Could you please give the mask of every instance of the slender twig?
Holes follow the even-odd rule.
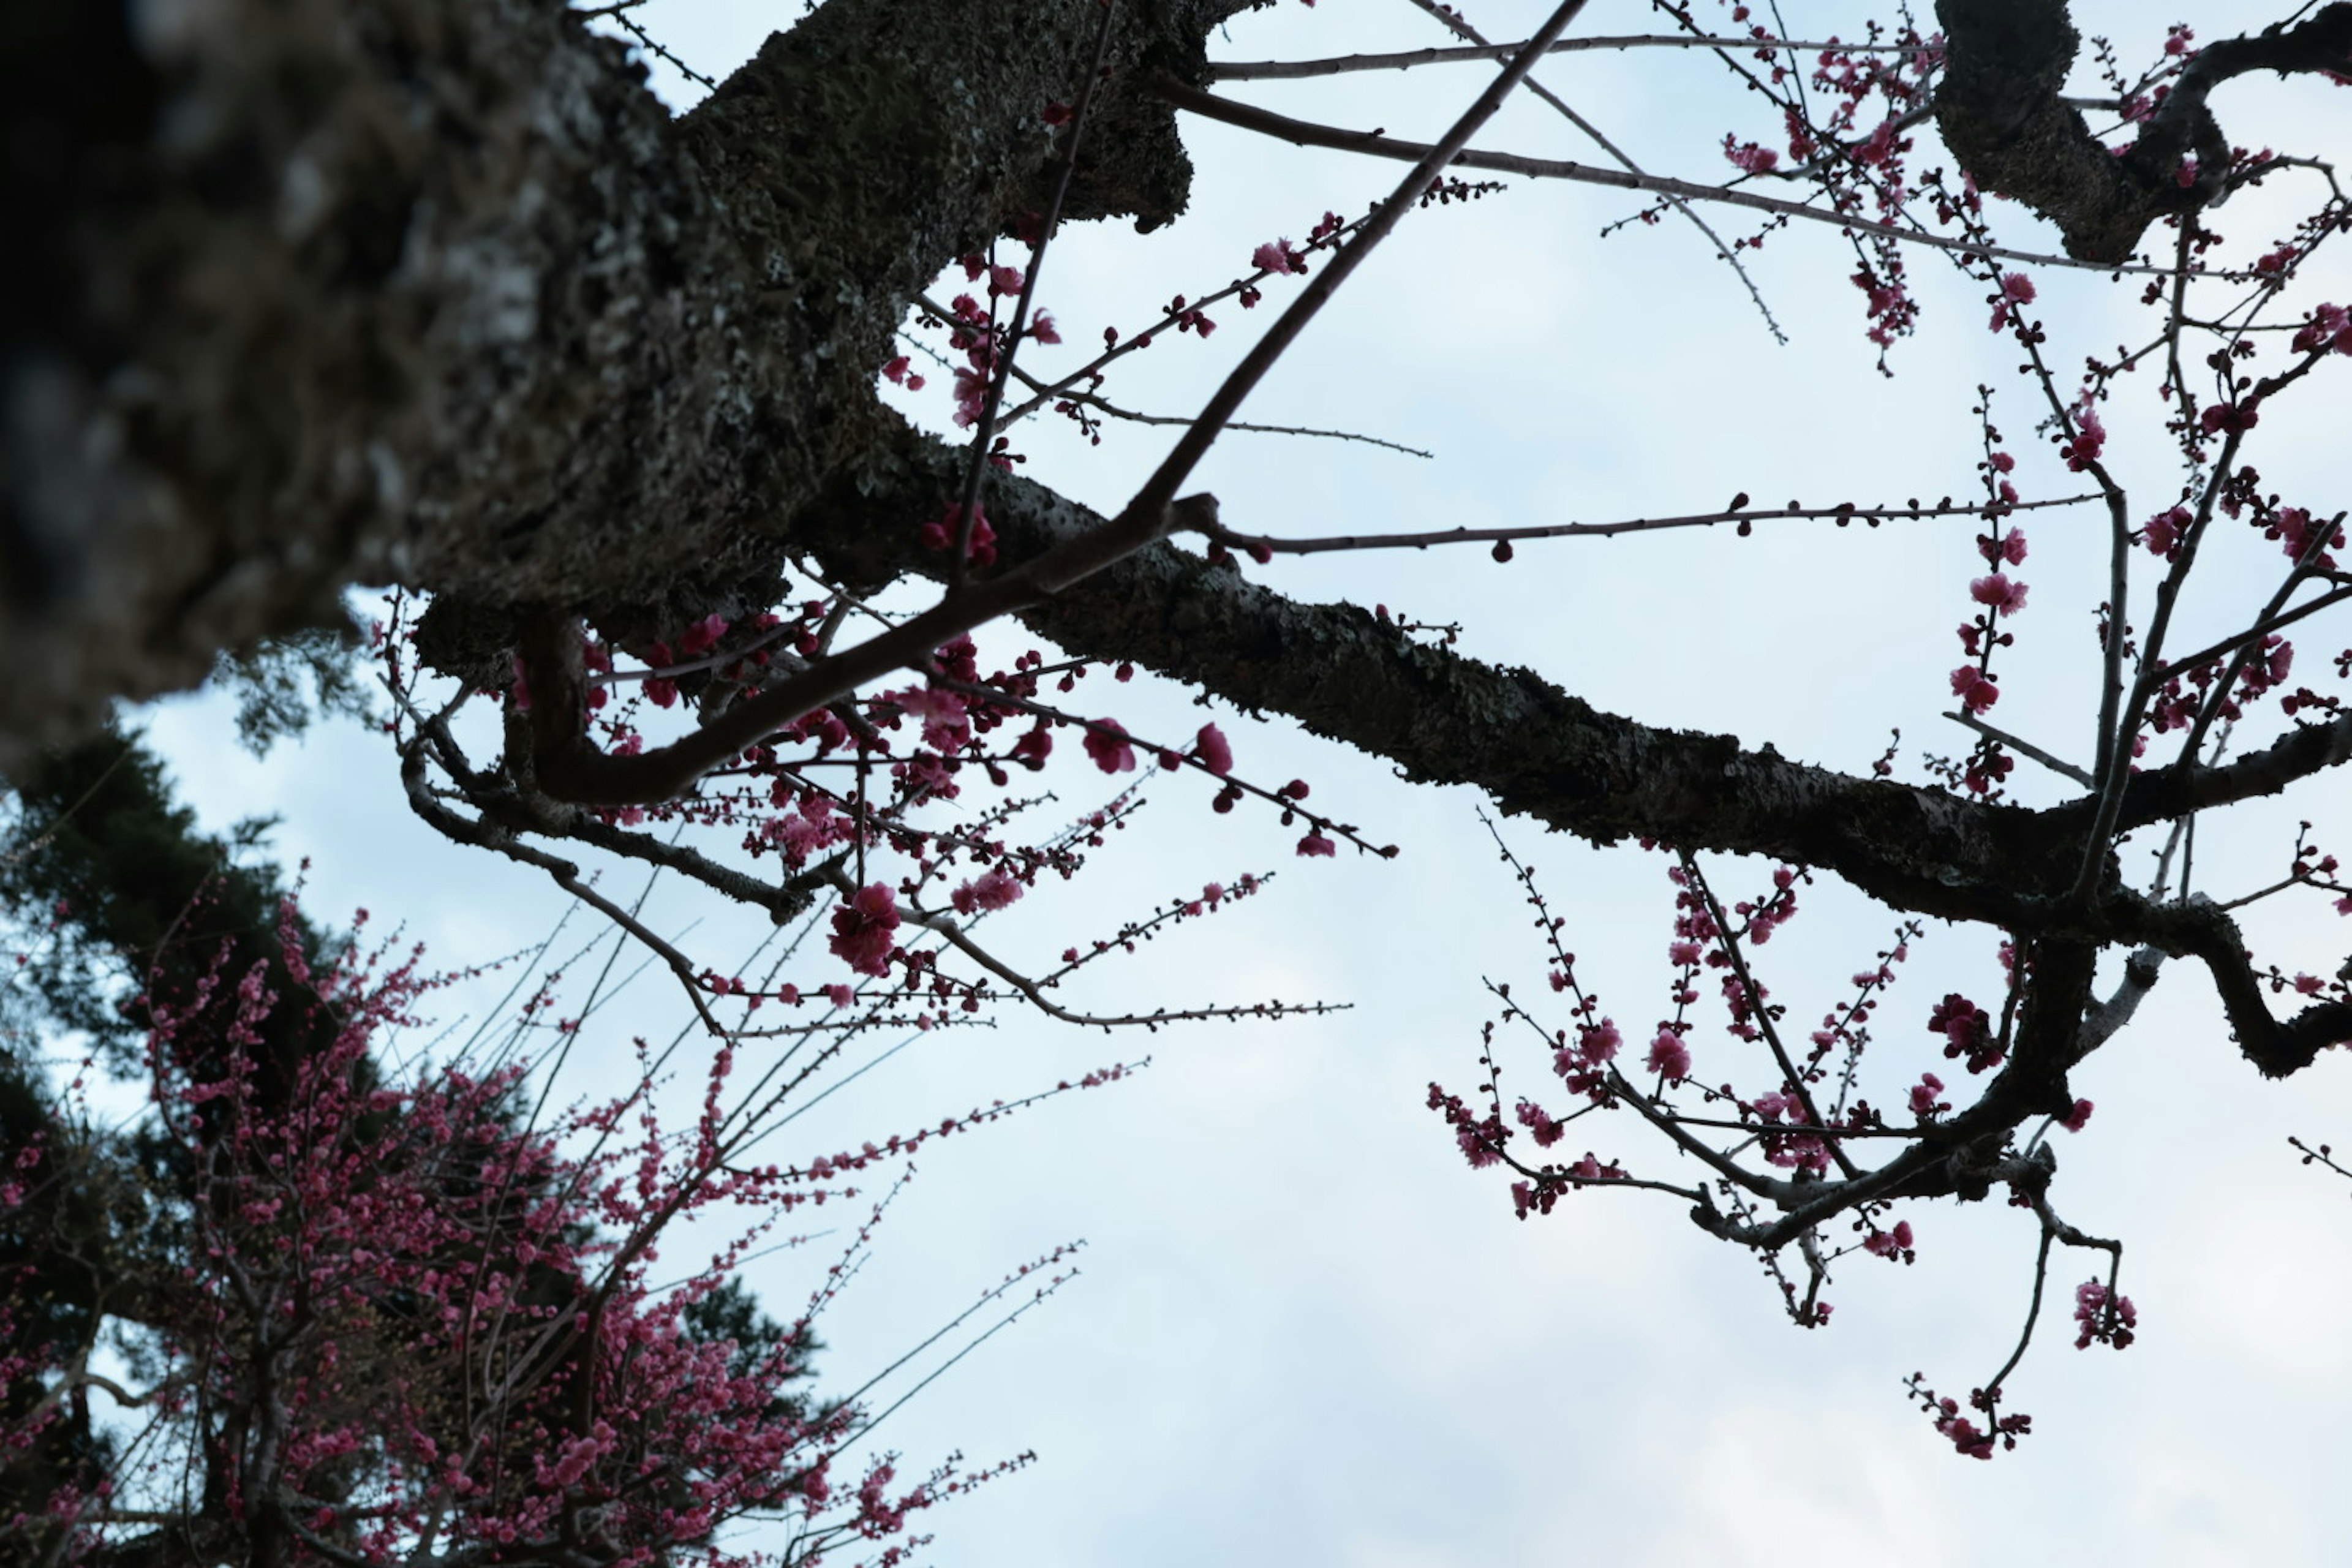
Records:
[[[1486,169],[1729,205],[1832,226],[1850,232],[1955,252],[1968,258],[1996,258],[2119,276],[2150,274],[2170,276],[2174,268],[2137,263],[2116,265],[2084,261],[2060,254],[2025,250],[1975,239],[1944,237],[1740,190],[1661,176],[1641,175],[1577,163],[1458,147],[1440,165]],[[1149,79],[1152,91],[1180,109],[1299,145],[1317,146],[1398,160],[1425,158],[1433,149],[1428,144],[1302,121],[1208,93],[1162,74]],[[2227,273],[2199,271],[2192,277],[2226,277]]]
[[[1776,342],[1785,345],[1789,341],[1735,247],[1726,243],[1709,224],[1684,199],[1669,196],[1665,204],[1696,228],[1739,279]],[[1607,135],[1547,86],[1530,78],[1527,89],[1559,113],[1626,171],[1638,175],[1646,173]],[[1494,47],[1455,10],[1434,0],[1412,0],[1420,7],[1458,37],[1476,47]]]
[[[1327,438],[1369,445],[1423,459],[1433,459],[1433,452],[1381,437],[1346,430],[1271,425],[1236,420],[1226,426],[1232,431]],[[1191,416],[1148,414],[1118,406],[1097,394],[1071,391],[1062,395],[1065,401],[1095,408],[1109,417],[1143,426],[1179,426],[1191,424]],[[1042,391],[1045,384],[1023,373],[1020,379]]]
[[[1525,47],[1522,43],[1483,43],[1473,46],[1286,61],[1211,62],[1208,73],[1211,80],[1292,79],[1383,69],[1408,69],[1425,65],[1458,63],[1505,58]],[[1728,37],[1696,37],[1682,35],[1629,35],[1558,40],[1547,47],[1546,54],[1649,47],[1690,47],[1805,51],[1833,49],[1845,54],[1920,53],[1926,45],[1853,44]]]
[[[1003,350],[1003,363],[997,365],[973,432],[950,569],[950,590],[962,585],[977,521],[977,502],[996,426],[996,419],[1026,325],[1045,254],[1065,205],[1094,94],[1103,77],[1113,22],[1118,8],[1116,0],[1106,0],[1088,70],[1081,82],[1052,197],[1029,258]]]
[[[1817,1124],[1824,1121],[1805,1075],[1797,1068],[1781,1040],[1731,924],[1694,855],[1685,850],[1677,856],[1686,874],[1703,900],[1716,930],[1718,947],[1729,959],[1745,1002],[1777,1065],[1805,1111],[1809,1122]],[[1840,1145],[1832,1142],[1826,1147],[1846,1178],[1859,1173]]]
[[[1265,551],[1276,554],[1310,554],[1339,551],[1422,549],[1450,544],[1506,542],[1550,538],[1598,537],[1731,523],[1803,519],[1876,521],[1883,519],[1914,520],[1977,515],[1986,510],[1983,501],[1962,505],[1859,507],[1851,503],[1813,508],[1743,509],[1602,523],[1536,524],[1439,530],[1399,534],[1351,534],[1299,539],[1246,533],[1213,522],[1199,529],[1204,537],[1237,552]],[[2017,503],[2003,510],[2021,510],[2068,506],[2099,499],[2095,493]]]
[[[2167,662],[2157,670],[2153,678],[2159,684],[2221,656],[2239,649],[2303,618],[2352,598],[2352,587],[2343,587],[2284,612],[2264,615],[2245,630],[2191,654]],[[2289,584],[2290,589],[2299,581],[2311,580],[2311,573],[2298,572]],[[2315,525],[2333,531],[2333,525]]]
[[[2095,784],[2092,773],[2006,731],[1987,723],[1975,715],[1961,711],[1947,711],[1942,715],[2010,748],[2049,769],[2088,787]]]

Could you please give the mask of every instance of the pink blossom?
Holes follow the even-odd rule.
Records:
[[[2316,308],[2309,321],[2295,335],[2291,345],[2297,353],[2310,353],[2325,345],[2337,353],[2352,353],[2352,311],[2336,304],[2322,304]]]
[[[2093,405],[2086,396],[2072,409],[2074,435],[2061,446],[2060,452],[2072,471],[2084,471],[2097,460],[2103,451],[2106,433]]]
[[[1932,1010],[1927,1026],[1946,1037],[1945,1055],[1948,1058],[1966,1058],[1968,1071],[1979,1074],[1998,1063],[2004,1054],[1992,1032],[1990,1016],[1960,993],[1948,993]]]
[[[2095,1341],[2110,1343],[2119,1351],[2134,1342],[2137,1321],[2136,1310],[2129,1298],[2112,1294],[2106,1285],[2093,1279],[2077,1287],[2074,1317],[2078,1326],[2077,1349],[2086,1348]]]
[[[1196,735],[1195,756],[1209,771],[1220,776],[1229,775],[1234,763],[1230,743],[1217,725],[1210,723],[1202,725]]]
[[[1042,770],[1052,750],[1053,739],[1046,726],[1042,721],[1013,744],[1011,752],[1012,759],[1033,771]]]
[[[1254,266],[1263,271],[1278,274],[1290,274],[1298,270],[1288,240],[1285,239],[1262,244],[1256,247],[1252,258]]]
[[[1726,158],[1749,175],[1762,175],[1776,168],[1779,162],[1778,153],[1754,142],[1737,143],[1727,133],[1723,143]]]
[[[917,687],[883,694],[885,698],[921,721],[923,744],[945,755],[962,749],[971,739],[968,700],[959,693],[933,688]]]
[[[1983,1460],[1990,1460],[1993,1456],[1994,1447],[1991,1436],[1981,1432],[1968,1419],[1948,1415],[1937,1423],[1937,1429],[1951,1441],[1961,1454]]]
[[[1301,857],[1310,858],[1318,857],[1330,858],[1336,855],[1336,846],[1334,841],[1317,831],[1310,831],[1297,846],[1297,854]]]
[[[714,612],[690,626],[680,636],[678,647],[682,657],[688,659],[697,658],[712,651],[730,623],[724,617]]]
[[[1063,342],[1052,313],[1041,310],[1033,318],[1029,330],[1031,336],[1039,342],[1050,345],[1057,345]]]
[[[2021,530],[2012,528],[2004,532],[1979,535],[1977,540],[1978,552],[1988,563],[1997,569],[2003,563],[2021,564],[2028,553],[2027,541]]]
[[[951,893],[951,903],[959,913],[970,915],[977,911],[992,911],[1002,910],[1018,900],[1025,891],[1019,879],[1000,865],[991,868],[981,876],[961,885]]]
[[[1517,1105],[1516,1114],[1520,1122],[1529,1129],[1538,1146],[1549,1148],[1557,1142],[1564,1133],[1565,1126],[1530,1100],[1521,1100]]]
[[[1669,1027],[1660,1031],[1652,1043],[1645,1058],[1645,1067],[1671,1079],[1681,1079],[1686,1077],[1692,1066],[1690,1053],[1680,1037]]]
[[[997,558],[996,535],[986,516],[984,503],[975,502],[968,558],[974,566],[984,567],[992,565]],[[960,530],[962,513],[959,504],[950,502],[940,521],[923,524],[919,531],[919,540],[928,550],[946,550],[951,547]]]
[[[2095,1109],[2093,1102],[2086,1099],[2077,1099],[2068,1113],[2060,1122],[2069,1132],[2079,1132],[2087,1122]]]
[[[1891,1230],[1880,1231],[1874,1228],[1863,1243],[1866,1250],[1876,1256],[1892,1258],[1913,1248],[1915,1239],[1912,1227],[1907,1221],[1898,1221]]]
[[[1998,331],[2006,328],[2016,316],[2016,307],[2032,302],[2036,297],[2035,288],[2030,278],[2021,272],[2011,272],[2002,276],[2000,289],[1990,321],[1990,330]]]
[[[1994,679],[1972,665],[1963,665],[1951,672],[1950,684],[1953,694],[1959,699],[1966,711],[1972,714],[1981,713],[1994,705],[2000,694]]]
[[[1923,1121],[1949,1108],[1948,1103],[1940,1101],[1937,1097],[1945,1087],[1943,1081],[1932,1073],[1924,1073],[1919,1083],[1909,1090],[1909,1105],[1914,1115]]]
[[[2186,507],[2176,506],[2149,519],[2143,531],[2145,541],[2151,552],[2168,559],[2175,557],[2182,538],[2193,517]]]
[[[992,295],[1018,295],[1023,288],[1026,279],[1023,269],[1009,266],[993,266],[989,270],[989,287]]]
[[[886,883],[877,882],[863,889],[835,910],[832,918],[834,934],[829,941],[830,950],[859,973],[879,977],[888,974],[888,960],[895,947],[895,932],[901,921],[893,892]]]
[[[2314,544],[2315,523],[2308,510],[2300,507],[2281,508],[2265,533],[2281,540],[2284,552],[2291,559],[2303,560]],[[2323,570],[2335,570],[2335,560],[2325,548],[2310,560],[2313,564]],[[2333,530],[2324,544],[2342,549],[2345,540],[2345,531],[2340,527]]]
[[[960,428],[967,428],[979,422],[983,412],[989,387],[989,378],[984,367],[959,367],[955,372],[954,396],[957,405],[954,422]],[[974,351],[977,357],[984,357],[984,351]],[[943,542],[932,548],[946,548]]]
[[[2200,428],[2207,434],[2242,434],[2256,426],[2260,418],[2258,398],[2250,397],[2242,402],[2221,403],[2210,405],[2203,410],[2200,419]]]
[[[1975,602],[1992,607],[2001,614],[2015,615],[2024,606],[2028,592],[2027,584],[2011,580],[2004,573],[1996,573],[1973,580],[1970,584],[1970,595]]]
[[[1114,719],[1103,719],[1086,728],[1082,746],[1102,772],[1112,773],[1134,770],[1137,764],[1134,750],[1122,725]]]

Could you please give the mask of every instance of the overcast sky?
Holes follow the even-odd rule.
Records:
[[[1917,1266],[1851,1258],[1836,1273],[1833,1327],[1794,1329],[1751,1258],[1701,1235],[1660,1194],[1584,1193],[1521,1225],[1496,1173],[1469,1171],[1423,1099],[1430,1079],[1472,1089],[1486,980],[1539,983],[1544,954],[1467,793],[1408,788],[1383,763],[1219,710],[1244,773],[1268,784],[1302,775],[1322,805],[1402,855],[1303,861],[1263,813],[1214,816],[1196,779],[1162,780],[1141,820],[1067,890],[1026,900],[1002,927],[1013,952],[1048,954],[1204,881],[1278,868],[1267,895],[1150,945],[1096,994],[1141,1004],[1330,999],[1336,1016],[1104,1038],[1007,1010],[991,1030],[926,1039],[795,1127],[809,1154],[1148,1054],[1149,1072],[932,1150],[824,1331],[837,1388],[890,1362],[1009,1269],[1065,1238],[1088,1242],[1072,1288],[929,1387],[878,1434],[918,1471],[954,1448],[978,1463],[1034,1447],[1036,1467],[933,1516],[932,1562],[966,1568],[1173,1568],[1207,1562],[1380,1568],[1602,1564],[2340,1562],[2352,1243],[2346,1189],[2297,1165],[2284,1137],[2352,1137],[2352,1092],[2333,1059],[2279,1087],[2239,1061],[2203,980],[2172,967],[2131,1030],[2075,1075],[2097,1114],[2060,1149],[2059,1208],[2085,1230],[2123,1237],[2140,1342],[2074,1352],[2064,1296],[2091,1265],[2062,1258],[2034,1352],[2009,1386],[2036,1433],[1992,1465],[1958,1459],[1902,1396],[1910,1372],[1963,1393],[1999,1367],[2022,1321],[2035,1232],[2018,1210],[1917,1206]],[[1340,442],[1230,434],[1198,476],[1238,528],[1321,532],[1659,515],[1721,506],[1735,490],[1821,505],[1970,491],[1976,385],[1990,382],[2028,497],[2070,491],[1975,285],[1921,257],[1922,330],[1881,377],[1833,232],[1778,234],[1753,264],[1787,346],[1687,225],[1598,231],[1636,209],[1622,194],[1520,182],[1478,203],[1414,215],[1266,381],[1244,417],[1343,428],[1431,449],[1429,461]],[[1481,551],[1319,558],[1256,574],[1303,599],[1349,598],[1461,626],[1466,653],[1530,666],[1601,707],[1862,772],[1902,727],[1901,777],[1969,741],[1938,715],[1977,559],[1962,520],[1538,543],[1500,567]],[[535,942],[562,908],[536,873],[444,845],[402,807],[387,746],[347,724],[257,763],[226,742],[216,699],[151,708],[152,731],[209,822],[275,812],[283,858],[311,858],[311,906],[329,921],[364,904],[457,964]],[[1183,220],[1146,238],[1118,224],[1070,231],[1047,258],[1039,297],[1062,324],[1066,360],[1244,271],[1253,247],[1385,194],[1400,169],[1185,122],[1199,174]],[[2088,762],[2105,521],[2090,508],[2032,518],[2031,592],[1998,717],[2053,750]],[[1503,831],[1540,871],[1587,979],[1622,1019],[1663,1010],[1671,904],[1660,858],[1589,847],[1516,823]],[[1722,178],[1721,135],[1772,140],[1776,128],[1705,58],[1567,56],[1538,74],[1653,171]],[[1925,1017],[1946,990],[1997,994],[1990,932],[1932,926],[1885,1012],[1866,1088],[1883,1104],[1942,1059]],[[1898,917],[1823,878],[1760,971],[1799,1020],[1835,1005]],[[1230,89],[1310,119],[1433,136],[1487,79],[1477,66]],[[1306,57],[1443,43],[1406,0],[1290,1],[1234,22],[1218,58]],[[2300,816],[2344,826],[2340,778],[2206,828],[2200,882],[2225,898],[2276,877]],[[1124,364],[1106,391],[1129,407],[1186,412],[1273,315],[1226,308],[1213,342],[1175,336]],[[1043,422],[1017,433],[1031,475],[1109,510],[1167,447],[1168,432],[1115,426],[1097,449]],[[2324,153],[2348,144],[2345,96],[2311,81],[2225,88],[2217,101],[2234,141]],[[2341,374],[2265,419],[2258,461],[2269,480],[2319,505],[2342,455]],[[654,0],[634,15],[695,68],[722,76],[799,5]],[[2137,288],[2035,268],[2054,363],[2073,366],[2135,332]],[[2262,958],[2331,974],[2348,944],[2317,901],[2248,911]],[[2149,379],[2108,416],[2123,476],[2153,511],[2174,487]],[[1090,698],[1139,731],[1186,735],[1202,718],[1181,689],[1096,679]],[[683,1008],[648,977],[590,1034],[622,1071],[628,1034],[674,1032]],[[1480,137],[1484,145],[1586,159],[1591,146],[1540,105],[1518,103]],[[659,891],[654,910],[715,958],[757,941],[755,921]],[[2248,548],[2186,613],[2218,629],[2261,595],[2273,557]],[[2170,14],[2076,4],[2133,67],[2155,55]],[[831,1243],[754,1268],[772,1305],[790,1316]],[[2245,195],[2223,217],[2264,236],[2308,185]],[[1650,31],[1637,0],[1593,0],[1580,33]],[[2210,3],[2182,9],[2204,40],[2271,14]],[[1472,19],[1507,37],[1541,15],[1529,0],[1490,0]],[[1797,37],[1855,31],[1846,6],[1785,8]],[[1630,1125],[1595,1147],[1677,1173]],[[1505,1055],[1506,1090],[1543,1085],[1539,1052]],[[2051,246],[2048,227],[2002,205],[2014,243]],[[944,376],[904,405],[944,428]],[[1054,776],[1074,807],[1101,783],[1075,768]],[[1769,865],[1726,863],[1725,888],[1760,887]],[[2021,799],[2062,799],[2061,781],[2020,773]],[[2338,642],[2303,638],[2314,683]]]

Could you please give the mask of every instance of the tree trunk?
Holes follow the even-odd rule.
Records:
[[[503,646],[495,609],[560,604],[622,635],[766,599],[803,506],[866,450],[877,415],[872,385],[915,289],[1043,201],[1049,102],[1074,97],[1102,13],[1092,0],[835,0],[769,44],[694,113],[674,122],[623,50],[546,0],[235,0],[119,9],[46,0],[16,30],[6,73],[11,189],[23,191],[34,277],[0,345],[0,658],[13,674],[0,700],[0,764],[94,719],[105,699],[193,685],[221,649],[336,616],[348,584],[405,584],[446,596],[446,657]],[[1169,110],[1125,84],[1150,69],[1197,80],[1206,31],[1250,0],[1181,0],[1118,8],[1096,147],[1072,191],[1071,216],[1133,216],[1150,227],[1181,209],[1190,177]]]

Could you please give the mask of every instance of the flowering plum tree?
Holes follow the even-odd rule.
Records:
[[[662,1056],[639,1044],[635,1081],[605,1101],[557,1105],[554,1080],[511,1050],[388,1068],[389,1041],[448,979],[351,941],[325,941],[281,898],[266,952],[230,912],[273,881],[264,870],[215,871],[104,1012],[116,1016],[68,1084],[48,1082],[20,984],[0,1062],[6,1179],[0,1185],[0,1531],[26,1560],[62,1563],[542,1563],[818,1561],[837,1546],[892,1563],[915,1547],[908,1519],[1027,1461],[1025,1456],[971,1473],[955,1458],[914,1479],[866,1439],[881,1415],[860,1397],[818,1401],[797,1390],[817,1349],[814,1325],[854,1272],[887,1200],[860,1192],[934,1139],[1012,1116],[1037,1099],[1122,1078],[1125,1068],[790,1165],[751,1156],[843,1047],[884,1021],[879,1009],[837,1008],[761,1074],[739,1074],[731,1048],[714,1056],[683,1126],[666,1105]],[[96,943],[137,925],[142,888],[89,884],[86,844],[26,877],[24,866],[94,825],[201,852],[184,813],[160,812],[152,758],[110,736],[114,763],[70,803],[36,796],[12,847],[11,893],[79,882],[99,906],[78,914],[66,898],[20,931],[19,973],[77,973],[98,992]],[[793,1323],[761,1313],[735,1273],[751,1250],[804,1244],[786,1229],[832,1202],[872,1209]],[[1018,1269],[967,1310],[1016,1320],[1068,1278],[1067,1247]],[[125,1062],[133,1047],[152,1117],[110,1128],[91,1097]],[[554,1016],[557,976],[543,976],[514,1031],[570,1043],[581,1023]],[[662,1244],[696,1243],[716,1217],[719,1240],[700,1268],[656,1277]]]
[[[361,579],[422,592],[379,628],[408,798],[442,832],[543,869],[651,944],[730,1043],[767,1016],[881,996],[931,1027],[1003,995],[1084,1022],[1158,1024],[1201,1008],[1079,1013],[1053,995],[1070,966],[1017,963],[973,932],[1126,808],[1114,803],[1067,839],[1017,840],[1012,780],[1052,768],[1118,778],[1150,759],[1213,778],[1214,805],[1282,813],[1304,858],[1377,847],[1299,782],[1258,784],[1223,726],[1150,737],[1068,697],[1087,669],[1147,670],[1601,843],[1634,838],[1670,857],[1675,905],[1667,1015],[1621,1025],[1544,911],[1559,1014],[1498,989],[1503,1023],[1539,1034],[1559,1086],[1505,1096],[1498,1034],[1477,1094],[1431,1093],[1473,1164],[1508,1164],[1522,1215],[1600,1185],[1670,1193],[1706,1232],[1759,1253],[1808,1326],[1837,1257],[1912,1255],[1907,1204],[2003,1194],[2041,1227],[2034,1310],[2056,1248],[2103,1255],[2075,1300],[2083,1342],[2131,1338],[2118,1245],[2060,1216],[2050,1133],[2091,1118],[2068,1075],[2116,1035],[2173,958],[2201,969],[2254,1069],[2284,1078],[2352,1037],[2352,982],[2279,970],[2251,955],[2233,910],[2258,897],[2352,910],[2337,861],[2306,834],[2255,893],[2210,896],[2191,875],[2198,817],[2316,779],[2352,758],[2351,661],[2294,652],[2348,596],[2342,511],[2255,467],[2280,413],[2342,375],[2352,336],[2331,248],[2352,218],[2321,152],[2240,148],[2226,132],[2230,89],[2255,71],[2315,96],[2352,77],[2352,5],[2305,7],[2242,37],[2170,31],[2143,65],[2083,44],[2064,0],[1941,0],[1935,14],[1809,35],[1742,3],[1560,4],[1500,43],[1430,0],[1428,48],[1244,63],[1208,56],[1240,0],[829,0],[674,119],[645,89],[621,45],[546,3],[230,4],[127,26],[56,12],[104,94],[32,85],[11,110],[62,149],[31,187],[59,214],[35,242],[61,307],[11,358],[11,560],[9,731],[21,745],[109,695],[190,679],[220,647],[315,617],[320,596]],[[1242,495],[1179,495],[1253,389],[1396,228],[1513,180],[1616,190],[1739,268],[1801,234],[1834,243],[1882,370],[1921,328],[1927,266],[1965,278],[2018,383],[1966,398],[1981,452],[1969,494],[1766,505],[1668,500],[1641,518],[1312,533],[1272,528]],[[1251,577],[1276,558],[1471,547],[1507,563],[1533,542],[1696,531],[1712,537],[1855,521],[1969,527],[1980,568],[1942,588],[1961,651],[1932,691],[1972,744],[1906,781],[1895,752],[1845,772],[1603,711],[1536,673],[1483,661],[1376,605],[1304,603]],[[1403,165],[1385,200],[1233,240],[1228,266],[1066,370],[1034,371],[1036,349],[1091,336],[1042,305],[1056,234],[1081,218],[1165,225],[1186,203],[1185,118]],[[838,977],[807,992],[699,965],[590,886],[570,847],[666,867],[784,921],[820,912]],[[1588,49],[1658,51],[1727,72],[1703,178],[1653,174],[1542,79],[1539,64]],[[2080,754],[2013,733],[2021,635],[2057,595],[2032,542],[2086,517],[2102,536],[2090,640]],[[1789,1030],[1753,956],[1816,879],[1837,879],[1894,910],[1894,933],[1815,1031]],[[1220,88],[1444,64],[1465,80],[1451,128],[1429,143],[1312,120]],[[1108,517],[1021,473],[1010,430],[1048,414],[1084,432],[1155,417],[1177,430],[1165,456]],[[1999,932],[2000,970],[1921,1007],[1926,1069],[1864,1051],[1924,920]],[[1104,388],[1154,341],[1200,343],[1262,310],[1268,323],[1196,414],[1148,417]],[[2141,315],[2129,342],[2071,346],[2042,299],[2063,274],[2105,279]],[[1940,1432],[1979,1458],[2026,1429],[2002,1399],[2008,1366],[1962,1399],[1917,1390]],[[1554,1157],[1570,1121],[1604,1110],[1640,1120],[1673,1165]],[[1486,145],[1499,110],[1531,99],[1591,141],[1592,163]],[[1213,882],[1106,940],[1102,953],[1232,896]],[[1753,898],[1719,896],[1726,854],[1777,866]],[[950,439],[900,416],[883,387],[934,398]],[[1718,989],[1739,1065],[1700,1034],[1707,989]]]

